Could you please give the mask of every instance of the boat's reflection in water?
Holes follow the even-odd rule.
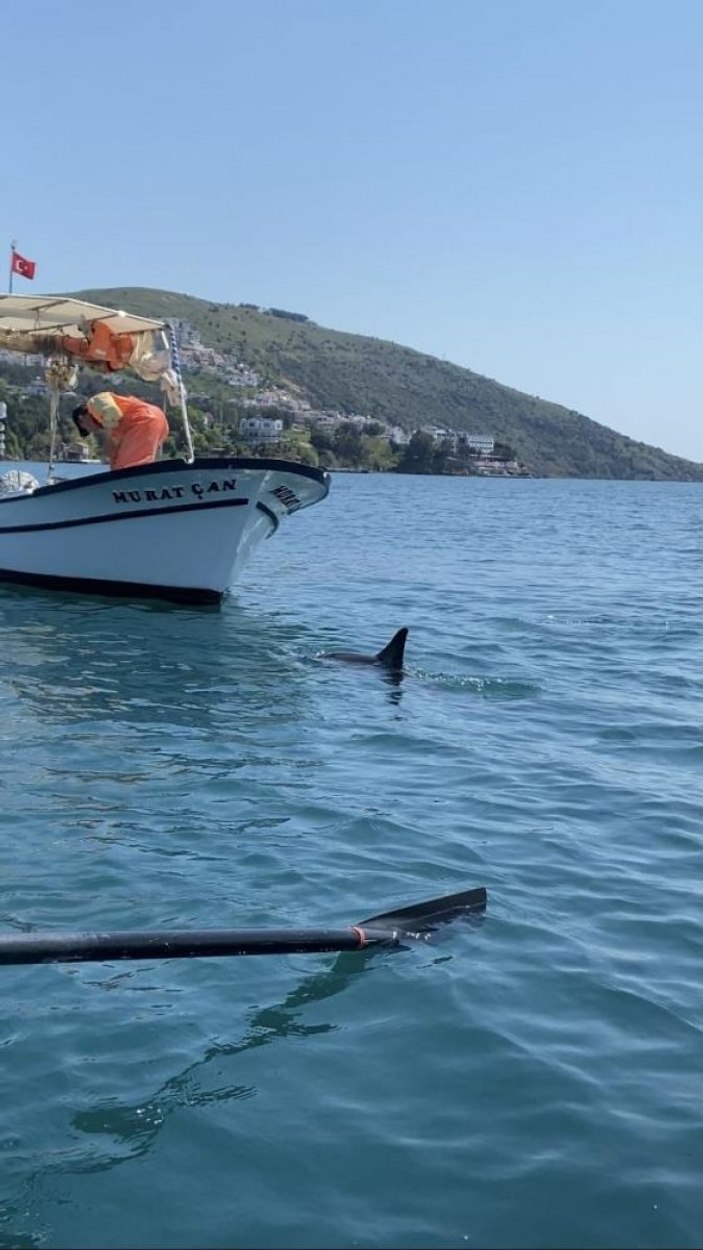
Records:
[[[269,703],[284,691],[287,705],[303,697],[311,675],[298,653],[312,647],[313,631],[228,601],[223,609],[191,609],[147,602],[136,604],[98,598],[14,588],[0,590],[0,643],[5,661],[0,679],[0,700],[12,696],[40,717],[73,726],[87,719],[115,719],[138,725],[159,724],[199,728],[226,714],[229,699],[235,699],[239,717]]]
[[[289,708],[310,689],[311,658],[319,646],[314,627],[240,605],[235,599],[226,600],[224,608],[187,608],[146,601],[141,603],[4,586],[0,590],[0,641],[5,663],[0,679],[0,702],[11,693],[43,719],[72,723],[102,715],[139,724],[168,722],[195,728],[224,713],[228,698],[235,697],[238,717],[276,700]],[[405,673],[379,669],[356,675],[356,679],[382,681],[392,704],[399,704]]]

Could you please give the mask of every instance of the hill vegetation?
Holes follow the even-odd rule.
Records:
[[[409,432],[431,425],[491,436],[513,449],[519,461],[537,476],[703,480],[703,467],[619,434],[576,411],[505,386],[470,370],[391,342],[320,327],[301,313],[277,309],[263,310],[254,305],[214,303],[183,294],[142,288],[118,288],[75,292],[81,297],[144,315],[187,321],[199,331],[203,345],[234,354],[258,373],[266,384],[288,387],[316,408],[369,414],[376,421],[399,426]]]

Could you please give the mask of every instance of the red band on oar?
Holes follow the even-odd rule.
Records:
[[[351,930],[356,934],[359,940],[359,949],[363,949],[368,943],[364,930],[359,926],[351,926]]]

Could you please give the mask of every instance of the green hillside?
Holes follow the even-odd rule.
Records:
[[[488,433],[516,450],[518,458],[536,475],[671,480],[703,480],[703,467],[617,433],[575,411],[520,392],[474,372],[391,342],[327,329],[295,314],[265,312],[248,305],[217,304],[178,293],[138,288],[80,291],[78,295],[109,306],[124,307],[137,314],[186,319],[200,331],[204,345],[235,353],[270,381],[295,386],[316,407],[367,413],[411,431],[423,425],[440,425],[476,433]]]

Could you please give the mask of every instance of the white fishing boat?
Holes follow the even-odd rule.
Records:
[[[0,295],[0,348],[44,357],[49,388],[50,456],[45,483],[15,471],[0,478],[0,581],[92,593],[167,599],[174,602],[219,603],[256,548],[291,514],[324,499],[329,489],[329,474],[315,468],[281,459],[194,456],[175,339],[167,323],[135,316],[68,297],[34,296]],[[180,407],[187,452],[184,458],[165,459],[115,471],[93,472],[69,480],[56,477],[55,464],[60,393],[74,386],[77,366],[135,376],[160,384],[169,400]]]

